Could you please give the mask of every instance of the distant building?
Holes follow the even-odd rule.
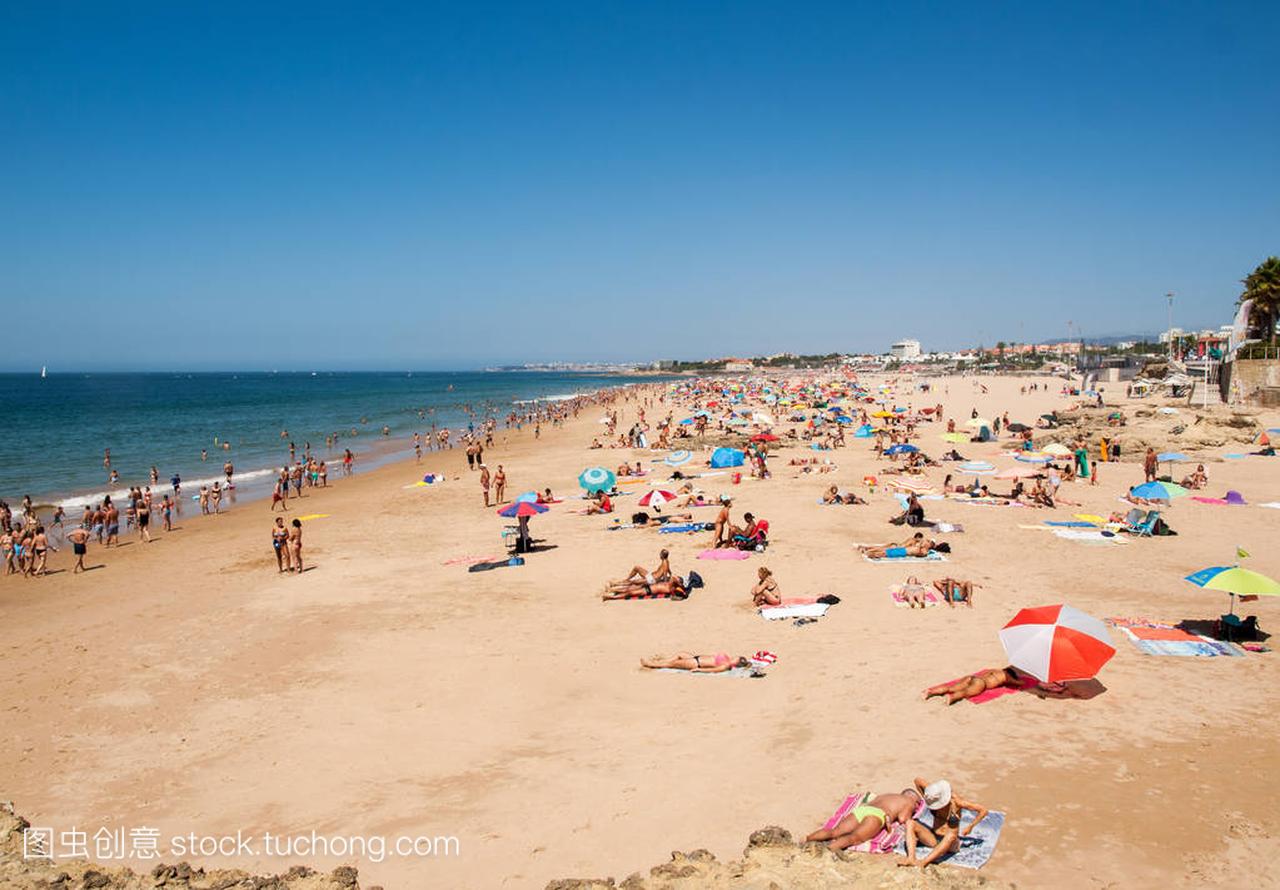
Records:
[[[917,340],[909,339],[905,339],[894,343],[891,347],[891,354],[893,358],[905,360],[920,358],[922,354],[921,343]]]
[[[725,358],[724,371],[732,373],[739,373],[750,372],[755,368],[754,363],[750,359],[732,358]]]

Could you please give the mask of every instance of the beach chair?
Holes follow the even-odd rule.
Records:
[[[1151,510],[1147,512],[1146,516],[1136,523],[1130,523],[1126,519],[1126,530],[1139,537],[1148,537],[1153,535],[1155,526],[1160,516],[1159,511],[1155,510]]]
[[[758,520],[755,534],[749,539],[736,536],[735,545],[739,550],[754,550],[758,547],[762,550],[766,548],[768,544],[768,534],[769,524],[768,520]]]

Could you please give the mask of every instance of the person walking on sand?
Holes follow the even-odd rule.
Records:
[[[68,540],[72,543],[73,553],[77,558],[73,569],[73,575],[85,571],[84,559],[87,552],[87,546],[90,536],[90,531],[81,525],[71,529],[67,536]]]
[[[502,465],[498,465],[493,480],[495,496],[495,503],[500,506],[504,503],[504,493],[506,481],[505,473]]]
[[[488,468],[483,464],[479,464],[480,474],[480,482],[483,492],[484,507],[490,507],[490,490],[491,478]]]
[[[295,517],[287,533],[288,558],[290,562],[289,571],[295,572],[299,574],[303,573],[302,546],[302,522]]]
[[[1158,458],[1156,453],[1153,448],[1149,446],[1144,457],[1144,482],[1153,482],[1157,479],[1158,463]]]

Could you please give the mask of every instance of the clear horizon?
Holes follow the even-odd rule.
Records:
[[[1094,4],[1059,10],[1006,4],[979,8],[812,3],[792,8],[752,2],[695,8],[661,3],[632,8],[399,6],[372,11],[336,6],[261,7],[230,3],[210,12],[155,4],[118,9],[12,6],[0,14],[0,109],[8,126],[0,148],[0,259],[13,330],[0,370],[220,368],[458,369],[527,362],[626,362],[788,353],[883,352],[894,339],[916,338],[929,350],[1166,329],[1166,291],[1176,292],[1173,325],[1196,330],[1229,323],[1242,278],[1280,246],[1280,204],[1265,188],[1280,172],[1280,116],[1270,113],[1280,82],[1270,45],[1280,7],[1243,3],[1172,7],[1156,17],[1142,4]]]

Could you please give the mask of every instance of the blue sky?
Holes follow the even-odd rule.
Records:
[[[789,351],[884,350],[891,339],[914,335],[930,348],[1065,336],[1072,320],[1089,336],[1164,328],[1164,292],[1177,291],[1175,324],[1226,323],[1243,274],[1280,247],[1280,70],[1274,50],[1280,7],[1273,4],[771,4],[728,3],[350,4],[5,4],[0,11],[0,285],[8,323],[0,368],[470,367],[498,361],[636,359]]]

